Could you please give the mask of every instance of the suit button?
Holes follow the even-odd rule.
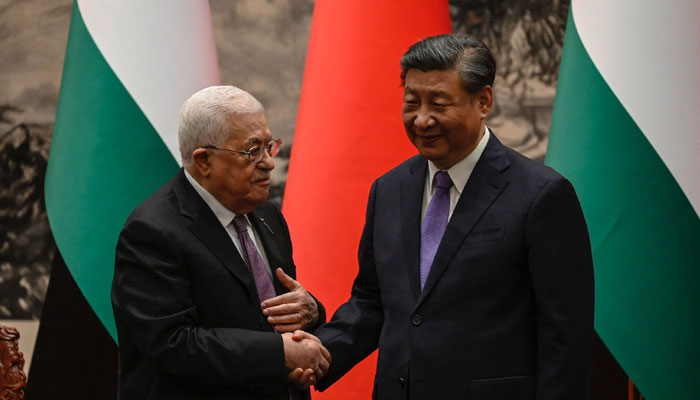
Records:
[[[405,379],[402,377],[399,378],[399,384],[400,382],[401,386],[404,386],[405,384]]]
[[[418,326],[422,324],[422,316],[417,314],[412,316],[412,323],[414,326]]]

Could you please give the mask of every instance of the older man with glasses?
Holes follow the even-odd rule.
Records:
[[[272,138],[260,103],[246,91],[230,86],[217,86],[200,90],[184,103],[180,115],[178,132],[183,168],[167,183],[134,210],[123,228],[117,246],[112,298],[120,349],[119,399],[296,399],[309,398],[308,388],[327,372],[330,360],[329,353],[314,336],[300,331],[313,329],[325,321],[324,308],[296,280],[291,241],[285,220],[278,209],[267,201],[271,171],[282,140]],[[293,331],[304,338],[292,341]]]

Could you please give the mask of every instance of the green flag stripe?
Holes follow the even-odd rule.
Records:
[[[700,302],[700,222],[690,203],[658,155],[605,82],[583,47],[570,13],[566,34],[546,162],[571,180],[577,189],[589,227],[594,256],[596,288],[596,330],[623,368],[639,387],[646,399],[692,399],[700,392],[700,369],[696,366],[700,355],[700,313],[697,308]]]
[[[119,232],[131,210],[175,173],[179,167],[158,135],[104,59],[87,30],[76,1],[73,10],[61,89],[45,185],[47,210],[51,227],[58,247],[77,283],[91,306],[112,337],[116,340],[116,330],[111,310],[110,289],[113,274],[114,252]]]

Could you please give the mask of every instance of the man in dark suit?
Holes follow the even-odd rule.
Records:
[[[586,399],[593,320],[593,280],[590,247],[585,221],[572,185],[552,169],[530,160],[501,144],[484,122],[492,108],[495,61],[487,45],[470,37],[440,35],[415,43],[400,59],[404,86],[403,119],[406,131],[419,153],[376,180],[372,185],[359,250],[359,272],[354,283],[350,300],[339,308],[330,322],[315,332],[333,356],[329,373],[315,386],[322,391],[378,347],[379,353],[373,394],[376,399]]]
[[[299,329],[312,329],[326,321],[323,307],[296,281],[292,247],[286,222],[277,208],[267,201],[271,172],[281,140],[272,140],[260,103],[245,91],[229,86],[215,86],[196,92],[182,107],[178,128],[179,144],[184,167],[172,179],[136,208],[126,222],[118,240],[112,296],[120,349],[119,398],[124,400],[149,399],[309,399],[308,386],[328,370],[329,354],[315,337],[299,332],[304,338],[299,341],[291,340],[292,332]],[[289,386],[290,381],[305,390]]]

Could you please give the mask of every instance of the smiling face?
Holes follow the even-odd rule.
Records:
[[[200,173],[205,178],[199,183],[225,206],[237,214],[243,214],[251,212],[260,204],[267,199],[270,185],[270,172],[274,167],[274,162],[271,156],[266,152],[261,160],[256,163],[250,162],[247,155],[222,150],[198,149],[194,157]],[[230,120],[231,131],[227,139],[221,147],[231,149],[247,151],[252,147],[258,145],[263,145],[273,139],[263,113],[238,115]]]
[[[409,69],[406,74],[404,87],[403,114],[403,122],[408,136],[421,155],[431,161],[440,169],[448,169],[472,152],[483,136],[485,131],[484,121],[490,112],[493,101],[491,86],[487,86],[475,94],[467,93],[461,86],[459,73],[455,70],[433,70],[425,72],[417,69]]]

